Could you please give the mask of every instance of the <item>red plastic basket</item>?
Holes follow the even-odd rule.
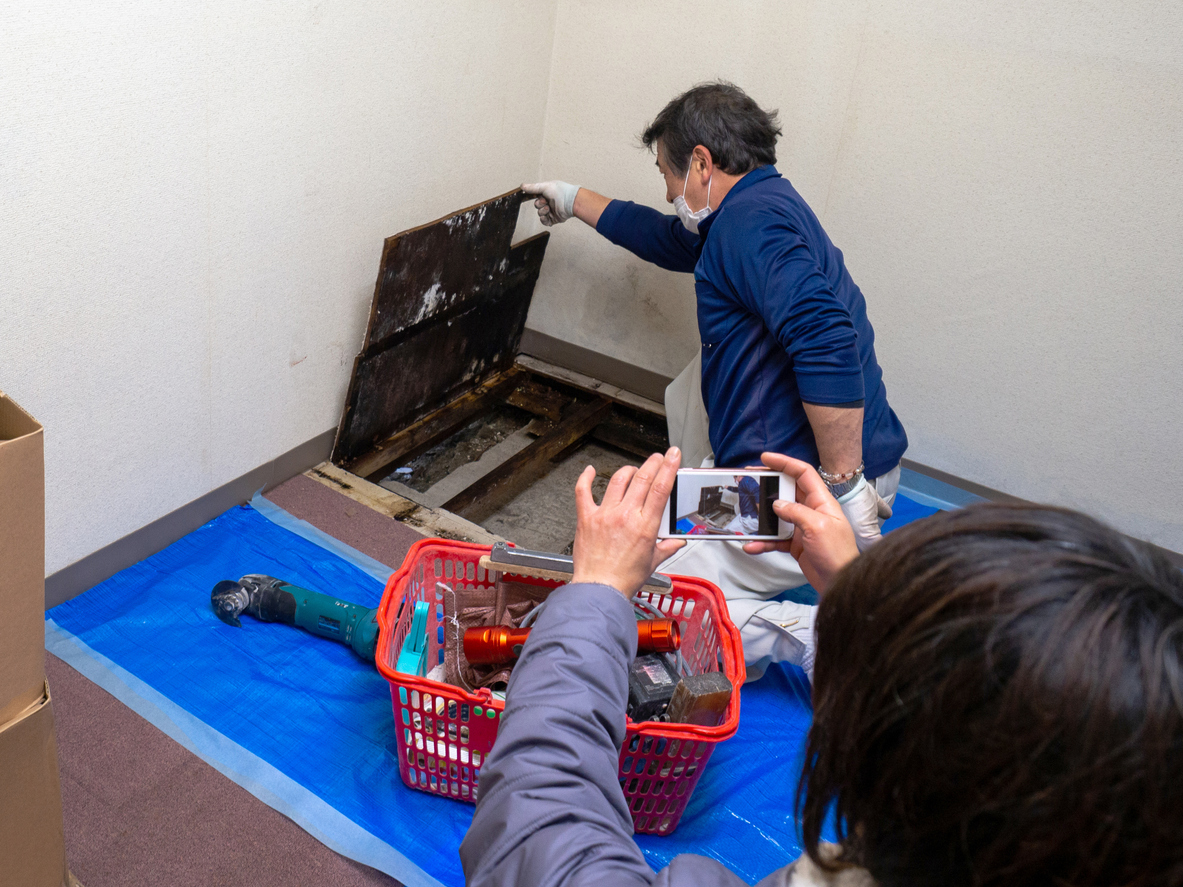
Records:
[[[388,583],[379,610],[380,638],[375,662],[391,686],[401,778],[409,788],[476,803],[480,769],[494,743],[504,705],[485,688],[473,694],[452,685],[398,672],[393,669],[411,624],[415,601],[431,603],[428,621],[428,669],[443,661],[443,603],[435,583],[476,589],[493,586],[496,576],[480,567],[479,559],[490,552],[489,546],[427,538],[415,544]],[[678,823],[716,743],[735,735],[739,720],[739,689],[746,677],[739,633],[729,618],[723,596],[715,585],[697,578],[672,576],[673,590],[665,594],[641,592],[638,596],[680,623],[683,655],[692,673],[722,670],[735,687],[724,722],[716,727],[629,721],[620,759],[619,778],[638,833],[669,835]],[[514,576],[516,580],[554,589],[560,582]]]

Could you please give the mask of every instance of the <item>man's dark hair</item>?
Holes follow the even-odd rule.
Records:
[[[982,505],[936,516],[898,529],[840,573],[819,605],[814,693],[815,716],[798,793],[806,851],[826,868],[818,847],[823,823],[836,814],[841,838],[841,862],[865,866],[882,887],[902,885],[1183,885],[1183,575],[1157,552],[1075,512],[1036,506]]]
[[[776,163],[775,143],[781,134],[776,111],[765,112],[741,88],[726,81],[698,85],[670,101],[640,136],[645,147],[656,151],[656,143],[660,140],[668,166],[681,177],[686,174],[694,147],[701,144],[708,149],[714,162],[723,172],[736,175],[745,174],[758,166]]]

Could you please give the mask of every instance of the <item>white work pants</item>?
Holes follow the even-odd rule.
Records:
[[[749,681],[761,677],[770,662],[783,661],[802,666],[812,679],[816,606],[792,602],[776,602],[769,599],[807,582],[796,560],[785,551],[751,556],[742,550],[743,543],[693,539],[658,567],[660,572],[700,577],[718,586],[727,600],[730,617],[741,633]],[[684,467],[714,467],[708,435],[708,420],[701,393],[701,354],[666,388],[665,401],[670,442],[682,450]],[[880,496],[893,504],[901,472],[898,467],[873,481]]]

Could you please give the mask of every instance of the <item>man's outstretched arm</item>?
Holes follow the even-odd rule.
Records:
[[[612,199],[585,188],[579,188],[574,203],[574,216],[594,228],[598,225],[601,215],[611,202]]]
[[[559,181],[552,181],[534,184],[522,184],[525,193],[536,195],[535,204],[541,222],[549,227],[573,217],[578,218],[594,228],[611,242],[629,250],[639,257],[668,270],[692,273],[698,258],[698,236],[688,231],[676,216],[664,214],[653,208],[628,201],[614,200],[585,188]]]
[[[595,229],[603,210],[611,203],[611,199],[585,188],[565,182],[555,180],[533,184],[524,184],[520,187],[528,194],[535,195],[534,204],[541,222],[548,227],[561,223],[575,216]]]

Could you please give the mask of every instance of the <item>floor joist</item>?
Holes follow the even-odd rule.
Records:
[[[353,463],[347,466],[351,473],[372,481],[381,478],[390,466],[399,461],[409,459],[430,448],[491,409],[527,375],[515,367],[505,371],[484,382],[442,407],[393,435]]]
[[[573,404],[556,427],[444,504],[444,510],[462,515],[469,520],[478,522],[510,499],[546,471],[550,462],[585,437],[599,424],[612,408],[612,401],[605,397],[588,402]]]

